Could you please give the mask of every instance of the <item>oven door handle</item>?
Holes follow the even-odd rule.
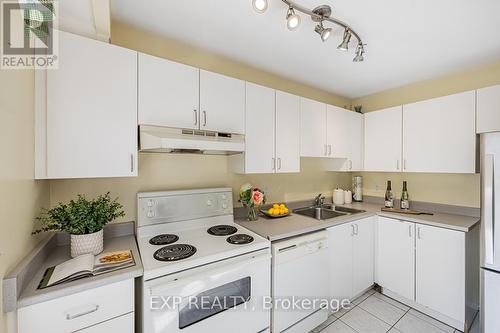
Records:
[[[182,273],[171,275],[167,277],[154,280],[155,284],[149,287],[147,286],[149,295],[159,295],[159,293],[174,289],[181,286],[184,295],[178,295],[182,297],[186,297],[191,295],[189,288],[185,288],[189,283],[198,282],[200,279],[200,275],[206,276],[209,274],[221,274],[226,272],[229,270],[235,270],[247,267],[248,265],[265,260],[269,260],[272,256],[268,253],[257,254],[251,254],[242,258],[229,263],[225,260],[217,264],[217,266],[207,271],[202,268],[207,268],[205,267],[195,268],[193,273],[186,276]],[[163,280],[168,280],[163,283],[161,281]],[[227,282],[219,282],[222,284]]]

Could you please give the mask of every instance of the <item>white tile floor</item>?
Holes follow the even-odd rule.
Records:
[[[459,333],[459,331],[449,326],[381,294],[371,290],[356,299],[352,301],[352,307],[348,310],[344,309],[332,315],[323,323],[309,333],[409,333]],[[477,316],[470,333],[479,333],[479,321]]]

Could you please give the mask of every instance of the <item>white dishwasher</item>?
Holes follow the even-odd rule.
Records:
[[[273,302],[272,321],[273,333],[287,332],[285,333],[307,332],[326,320],[328,315],[327,310],[320,307],[320,300],[327,300],[329,293],[328,283],[329,279],[328,254],[326,250],[328,246],[328,235],[325,230],[272,243],[272,290]],[[299,304],[298,308],[293,304]]]

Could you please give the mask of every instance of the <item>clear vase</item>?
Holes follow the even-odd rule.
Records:
[[[256,221],[258,220],[258,216],[257,211],[255,207],[247,207],[247,220],[250,221]]]

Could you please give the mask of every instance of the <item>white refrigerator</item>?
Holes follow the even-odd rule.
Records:
[[[481,134],[481,250],[481,332],[486,333],[500,333],[500,132]]]

